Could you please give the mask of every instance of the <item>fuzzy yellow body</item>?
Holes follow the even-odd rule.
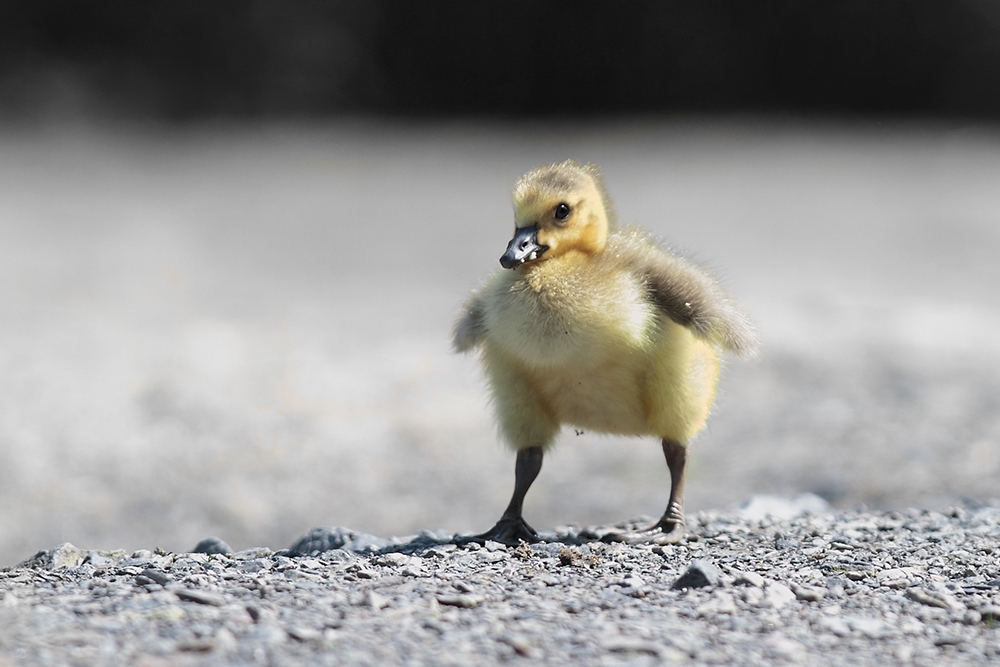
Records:
[[[562,423],[612,435],[653,435],[684,443],[703,429],[714,399],[720,368],[718,349],[725,348],[738,354],[752,354],[756,342],[752,324],[705,270],[661,248],[638,228],[618,228],[597,166],[569,162],[544,166],[525,175],[514,188],[515,236],[501,261],[507,270],[496,271],[467,303],[455,329],[455,348],[463,351],[479,346],[503,439],[515,449],[550,446]]]
[[[704,427],[714,400],[720,370],[719,349],[751,355],[757,343],[752,323],[704,269],[658,246],[647,234],[635,228],[618,229],[599,168],[570,161],[533,169],[518,181],[513,191],[515,231],[499,263],[505,269],[490,276],[481,290],[468,299],[454,329],[454,346],[459,352],[479,348],[502,437],[517,453],[514,494],[502,517],[491,530],[469,539],[517,544],[522,540],[537,541],[538,535],[522,518],[524,497],[541,468],[544,453],[565,423],[596,432],[633,436],[659,435],[671,479],[670,499],[663,517],[651,529],[619,538],[673,544],[684,536],[683,497],[688,441]]]
[[[703,428],[712,404],[719,372],[719,359],[712,345],[696,337],[690,330],[670,320],[649,300],[644,278],[617,262],[578,253],[569,253],[529,269],[494,273],[481,293],[485,330],[481,357],[492,394],[503,439],[514,448],[549,446],[563,423],[598,432],[626,435],[653,435],[685,442]]]

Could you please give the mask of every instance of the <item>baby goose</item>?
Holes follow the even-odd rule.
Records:
[[[478,348],[491,392],[501,437],[517,452],[514,493],[506,510],[494,528],[476,537],[511,544],[538,541],[537,534],[522,518],[523,499],[541,468],[543,457],[563,424],[608,434],[660,437],[671,479],[669,502],[661,519],[648,530],[617,536],[628,541],[678,542],[684,535],[683,497],[688,441],[703,428],[712,405],[720,370],[719,349],[746,356],[755,352],[756,336],[752,323],[739,307],[703,269],[659,247],[645,232],[636,228],[619,228],[598,166],[568,161],[542,166],[524,175],[513,188],[515,233],[500,261],[503,269],[490,276],[481,290],[468,298],[452,333],[457,352]]]

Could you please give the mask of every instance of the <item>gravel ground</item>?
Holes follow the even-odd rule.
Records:
[[[913,510],[882,513],[828,512],[774,511],[774,500],[757,498],[742,513],[702,512],[693,517],[689,540],[673,546],[629,546],[599,541],[610,528],[561,529],[539,544],[508,547],[492,542],[456,546],[449,535],[427,532],[413,538],[386,540],[344,529],[316,529],[287,550],[251,549],[229,554],[85,551],[64,543],[0,574],[0,665],[354,665],[577,664],[876,665],[987,665],[1000,660],[1000,505],[952,510],[947,514]],[[209,540],[198,546],[219,551],[225,543]],[[804,496],[798,509],[818,500]]]

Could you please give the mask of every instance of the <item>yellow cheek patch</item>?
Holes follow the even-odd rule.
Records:
[[[540,245],[548,246],[549,250],[544,253],[544,256],[553,256],[558,247],[561,253],[564,241],[559,233],[560,230],[539,229],[537,236],[537,240]]]
[[[592,214],[587,223],[577,222],[563,228],[546,224],[546,228],[540,228],[537,235],[538,243],[550,247],[545,254],[549,257],[563,254],[572,250],[576,250],[589,255],[593,255],[602,251],[606,243],[607,233],[606,229],[600,222],[596,215]]]

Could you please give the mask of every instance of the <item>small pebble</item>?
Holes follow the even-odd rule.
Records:
[[[796,598],[803,601],[814,602],[821,600],[824,596],[825,592],[821,589],[813,587],[798,585],[793,585],[792,588]]]
[[[210,537],[199,542],[194,548],[191,553],[210,554],[229,554],[233,553],[231,547],[224,541],[216,537]]]
[[[734,582],[737,585],[744,585],[753,586],[759,588],[763,588],[765,582],[764,578],[760,574],[753,572],[740,572],[736,574]]]
[[[188,589],[177,589],[173,592],[179,599],[205,605],[221,607],[226,604],[225,600],[222,596],[206,592]]]
[[[693,588],[697,588],[717,585],[721,579],[722,573],[717,567],[707,560],[698,560],[691,564],[685,572],[673,583],[672,588],[676,589]]]
[[[438,595],[436,599],[440,604],[464,608],[471,608],[477,606],[485,601],[485,596],[474,594],[464,594],[460,595]]]

